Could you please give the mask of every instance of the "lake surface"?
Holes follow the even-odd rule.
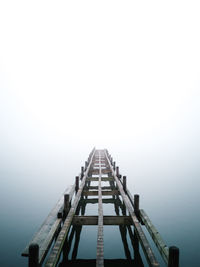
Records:
[[[199,168],[196,160],[185,161],[189,158],[183,158],[181,162],[174,162],[175,158],[166,157],[168,164],[164,164],[164,159],[160,160],[159,156],[142,161],[138,155],[131,154],[130,156],[123,157],[122,151],[116,160],[120,167],[120,171],[123,175],[127,175],[127,179],[128,187],[132,194],[140,193],[140,207],[145,210],[165,241],[169,246],[174,245],[180,248],[180,266],[184,267],[193,266],[199,266],[200,257],[198,249],[200,240],[199,237],[200,216],[199,209],[200,202],[199,191]],[[20,254],[35,232],[41,224],[66,187],[74,182],[74,178],[79,172],[81,164],[85,160],[80,156],[74,157],[70,160],[66,160],[65,155],[60,155],[59,161],[57,155],[49,159],[48,157],[38,160],[33,164],[33,160],[21,159],[16,157],[16,161],[8,162],[1,165],[1,192],[0,199],[1,221],[1,249],[0,266],[10,267],[13,266],[27,266],[27,258],[21,257]],[[113,227],[105,226],[104,231],[105,253],[105,258],[125,258],[125,254],[118,227]],[[77,258],[94,258],[96,255],[96,240],[97,230],[95,226],[93,227],[83,227]],[[93,204],[87,206],[86,213],[92,215],[97,207]],[[106,215],[110,213],[112,208],[109,204],[104,210]],[[85,156],[87,159],[88,152]]]

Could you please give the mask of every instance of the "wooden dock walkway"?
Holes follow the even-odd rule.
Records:
[[[126,176],[122,176],[119,172],[119,168],[113,160],[107,150],[99,150],[93,149],[90,154],[88,159],[85,163],[85,167],[81,167],[81,173],[75,177],[75,184],[68,188],[52,210],[38,231],[22,253],[22,256],[28,257],[28,267],[44,266],[48,267],[60,266],[94,266],[98,267],[109,266],[146,266],[139,252],[140,244],[144,254],[148,265],[154,267],[160,266],[151,245],[144,232],[144,226],[146,228],[159,251],[161,256],[168,267],[179,267],[179,249],[174,246],[168,247],[145,212],[145,211],[139,208],[139,195],[132,196],[126,185]],[[118,225],[124,248],[126,259],[117,259],[109,260],[104,258],[104,225]],[[81,230],[84,225],[97,225],[97,234],[96,259],[91,260],[81,259],[77,259],[78,247],[81,236]],[[85,216],[86,204],[98,204],[98,213],[91,216]],[[104,215],[104,204],[113,204],[116,215]],[[128,232],[134,252],[134,257],[131,257],[126,236]],[[69,261],[69,252],[72,247],[73,243],[72,259]]]

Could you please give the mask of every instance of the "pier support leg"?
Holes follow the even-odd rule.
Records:
[[[84,167],[82,165],[81,170],[81,181],[84,176]]]
[[[70,209],[70,203],[69,198],[70,200],[70,195],[69,194],[65,194],[64,197],[64,217],[66,217]]]
[[[89,162],[85,161],[85,171],[87,169],[88,163]]]
[[[75,181],[75,188],[76,194],[78,192],[79,188],[79,176],[76,176]]]
[[[126,194],[126,187],[127,185],[126,180],[126,176],[123,176],[123,188]]]
[[[116,166],[116,162],[113,162],[113,168],[115,172]]]
[[[119,179],[119,167],[117,165],[116,170],[116,175]]]
[[[168,267],[179,267],[179,249],[177,247],[173,246],[172,245],[169,249],[169,256],[168,263]]]
[[[137,217],[139,218],[139,196],[140,195],[136,194],[134,196],[134,211]]]
[[[39,265],[39,245],[35,243],[34,243],[30,245],[29,248],[29,259],[28,266],[31,267],[38,267]]]

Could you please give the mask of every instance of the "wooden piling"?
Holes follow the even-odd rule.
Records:
[[[85,161],[85,171],[87,169],[88,163],[89,162]]]
[[[116,170],[116,175],[119,179],[119,167],[117,165]]]
[[[84,167],[82,165],[81,170],[81,181],[84,175]]]
[[[137,217],[139,218],[139,196],[140,195],[136,194],[134,196],[134,211]]]
[[[67,215],[70,209],[70,200],[69,202],[70,198],[69,194],[65,194],[64,197],[64,216],[68,216]]]
[[[29,259],[28,266],[31,267],[39,267],[39,245],[35,243],[34,243],[30,245],[29,248]]]
[[[127,185],[126,180],[126,176],[123,176],[123,189],[126,193],[126,187]]]
[[[169,256],[168,263],[168,267],[179,267],[179,250],[176,246],[173,246],[169,247]]]
[[[75,188],[76,194],[78,192],[79,188],[79,176],[76,176],[75,179]]]

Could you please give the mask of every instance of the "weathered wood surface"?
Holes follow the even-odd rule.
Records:
[[[58,236],[53,248],[45,265],[47,267],[54,267],[56,266],[63,248],[64,243],[68,233],[70,227],[72,222],[73,216],[75,215],[76,209],[77,207],[82,194],[83,189],[85,185],[86,178],[88,174],[90,166],[91,166],[93,155],[85,173],[78,191],[71,207],[67,217]],[[94,151],[93,154],[94,156]]]
[[[104,262],[105,262],[105,266],[125,267],[138,267],[137,261],[136,263],[135,260],[119,259],[105,259]],[[69,260],[68,262],[68,266],[75,267],[94,267],[95,265],[95,259],[77,259],[76,261],[72,260]]]
[[[145,211],[141,209],[140,212],[140,217],[142,222],[143,222],[151,236],[157,247],[160,252],[162,257],[166,263],[168,262],[169,252],[169,250],[167,246],[164,242],[161,236],[155,227],[152,223],[148,216],[145,212]]]
[[[114,181],[114,178],[112,177],[102,177],[101,180],[104,181]],[[97,177],[91,177],[87,178],[87,181],[97,181],[100,179]]]
[[[103,218],[103,225],[133,225],[133,224],[132,220],[130,216],[112,216],[104,215]],[[98,225],[98,216],[80,216],[76,215],[73,217],[72,224],[75,225]]]
[[[96,267],[103,267],[104,265],[104,253],[103,228],[103,212],[102,195],[101,180],[102,173],[101,164],[101,152],[98,153],[99,159],[99,175],[98,192],[98,225],[97,242],[97,254],[96,263]]]
[[[134,212],[133,206],[132,205],[128,197],[125,193],[123,189],[123,186],[117,177],[113,168],[110,161],[109,160],[107,154],[105,153],[106,156],[111,170],[114,177],[123,200],[129,212],[133,222],[136,232],[142,247],[149,265],[150,266],[155,267],[160,266],[158,262],[155,257],[150,245],[145,235],[137,218]]]
[[[98,190],[99,187],[97,186],[86,186],[85,188],[88,190]],[[101,190],[109,190],[112,188],[109,186],[101,186]]]
[[[111,196],[120,194],[121,193],[117,190],[109,190],[107,191],[102,191],[102,195],[107,196],[111,195]],[[83,191],[83,196],[98,196],[98,192],[100,191],[97,190],[95,191]]]
[[[55,206],[51,211],[48,216],[43,223],[40,228],[35,234],[33,238],[30,242],[26,247],[22,253],[22,256],[29,256],[29,248],[30,244],[34,243],[39,245],[39,263],[41,264],[43,261],[54,238],[58,231],[60,227],[61,222],[61,218],[57,218],[57,213],[58,213],[60,209],[62,209],[64,201],[64,196],[65,194],[69,194],[71,199],[73,195],[75,190],[75,186],[70,186],[70,187],[66,189],[64,193]]]
[[[91,199],[85,199],[81,201],[87,204],[97,204],[98,202],[98,198],[91,198],[93,199],[89,198]],[[102,201],[103,203],[108,204],[114,204],[116,200],[112,198],[103,198]]]
[[[179,267],[179,248],[178,248],[175,246],[171,246],[169,249],[169,254],[168,267]]]
[[[98,175],[99,173],[99,169],[96,169],[92,170],[92,175]],[[102,169],[102,174],[106,174],[110,173],[110,169]]]

